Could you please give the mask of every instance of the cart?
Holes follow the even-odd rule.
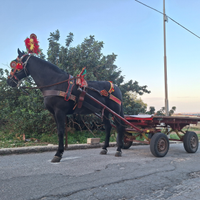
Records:
[[[125,119],[135,126],[141,129],[143,133],[138,133],[130,128],[126,128],[126,132],[124,138],[124,149],[128,149],[132,144],[134,142],[138,142],[146,144],[150,144],[150,149],[152,154],[157,157],[164,157],[167,153],[169,149],[169,140],[175,141],[179,141],[183,142],[183,145],[187,153],[195,153],[198,149],[199,141],[198,137],[196,133],[192,131],[182,130],[187,126],[193,124],[197,125],[200,121],[200,117],[186,117],[166,116],[162,116],[140,115],[125,115]],[[175,132],[178,139],[169,139],[170,133]],[[140,140],[143,139],[143,141]]]
[[[123,117],[119,115],[112,110],[108,107],[86,92],[85,91],[85,95],[98,104],[102,107],[102,111],[105,109],[111,113],[115,117],[121,119],[128,128],[125,128],[124,141],[123,149],[127,149],[131,146],[133,142],[138,142],[146,144],[150,144],[150,149],[152,154],[156,157],[164,157],[168,153],[169,147],[169,140],[172,140],[168,138],[168,137],[171,132],[175,132],[179,139],[172,139],[177,141],[182,141],[184,145],[186,152],[190,153],[194,153],[198,150],[199,142],[198,136],[195,132],[191,131],[184,131],[183,128],[188,125],[193,124],[197,124],[200,120],[199,116],[195,118],[191,117],[176,117],[143,115],[126,115]],[[93,113],[97,116],[103,118],[100,116],[96,113]],[[80,87],[79,89],[81,92],[82,90]],[[114,127],[115,129],[115,125],[111,125]]]

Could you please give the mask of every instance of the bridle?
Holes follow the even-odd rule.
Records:
[[[32,55],[33,54],[28,55],[30,54],[24,54],[24,55],[20,57],[22,58],[17,57],[17,60],[22,64],[24,71],[26,75],[26,77],[29,75],[27,74],[28,72],[27,68],[26,68],[28,61]],[[29,56],[28,57],[24,63],[22,61],[25,56]]]
[[[28,74],[28,71],[26,66],[27,66],[28,61],[32,55],[30,54],[31,55],[27,54],[22,55],[20,58],[18,56],[16,60],[19,62],[16,62],[24,68],[18,72],[22,72],[20,71],[24,70],[24,72],[27,78]],[[14,70],[10,72],[10,76],[9,74],[8,79],[12,80],[16,85],[17,83],[17,87],[18,86],[21,84],[22,80],[21,81],[17,78],[16,74],[19,69],[17,69],[17,64],[14,68]],[[29,56],[28,57],[25,62],[22,61],[25,56]]]

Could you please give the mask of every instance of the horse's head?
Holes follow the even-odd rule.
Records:
[[[11,87],[16,87],[21,79],[23,79],[23,78],[28,76],[29,74],[29,73],[26,67],[27,65],[28,60],[30,56],[31,55],[25,54],[22,50],[22,53],[18,48],[18,55],[17,59],[13,60],[10,64],[10,65],[12,69],[9,76],[8,77],[7,81],[8,85],[13,86]]]

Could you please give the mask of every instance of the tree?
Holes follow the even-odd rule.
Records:
[[[26,91],[22,89],[18,88],[12,88],[8,86],[6,80],[9,73],[7,70],[0,69],[0,91],[1,93],[0,100],[1,118],[0,116],[1,125],[4,125],[3,131],[12,130],[12,134],[19,134],[26,133],[27,136],[35,135],[44,133],[49,132],[55,128],[55,123],[53,118],[48,111],[44,109],[43,98],[39,90],[32,90]],[[22,82],[22,86],[35,86],[35,83],[33,82],[31,76]]]
[[[125,109],[125,113],[134,112],[132,113],[137,114],[140,112],[145,112],[145,105],[140,105],[141,102],[134,102],[134,99],[129,98],[130,92],[136,93],[142,95],[145,93],[150,93],[146,86],[139,86],[138,82],[130,80],[124,84],[124,77],[121,73],[121,70],[113,63],[116,61],[117,55],[113,53],[106,56],[101,53],[104,44],[101,40],[101,42],[95,40],[95,37],[90,35],[89,38],[85,38],[83,42],[75,47],[70,47],[73,40],[73,33],[71,33],[67,36],[65,46],[61,46],[59,43],[60,34],[58,30],[56,30],[55,33],[50,33],[49,43],[48,56],[48,61],[52,62],[62,69],[75,76],[81,71],[83,67],[86,67],[87,71],[86,79],[89,80],[107,81],[111,81],[115,84],[118,85],[121,90],[123,96],[123,100]]]
[[[58,41],[60,37],[59,31],[57,29],[55,33],[50,33],[50,38],[48,38],[49,42],[49,47],[47,51],[48,59],[48,61],[56,65],[57,64],[57,60],[59,55],[59,51],[60,45],[58,42]]]
[[[146,114],[150,114],[151,115],[155,114],[155,107],[152,106],[148,109],[150,110],[146,112]]]
[[[138,95],[135,91],[135,93],[129,91],[125,93],[126,97],[125,99],[124,97],[123,103],[125,106],[124,105],[125,113],[125,114],[134,115],[136,115],[140,113],[145,113],[146,111],[147,104],[144,103],[140,97],[138,97]]]
[[[163,107],[158,111],[157,111],[156,115],[161,116],[165,116],[166,115],[165,111],[165,107]],[[169,112],[169,116],[171,116],[171,115],[175,113],[173,112],[177,109],[176,108],[174,105]]]
[[[169,116],[173,115],[176,109],[176,107],[174,105],[169,112]]]

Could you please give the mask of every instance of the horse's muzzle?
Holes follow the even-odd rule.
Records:
[[[13,79],[14,78],[10,79],[8,77],[7,82],[7,84],[12,87],[16,87],[18,83],[18,81]]]

